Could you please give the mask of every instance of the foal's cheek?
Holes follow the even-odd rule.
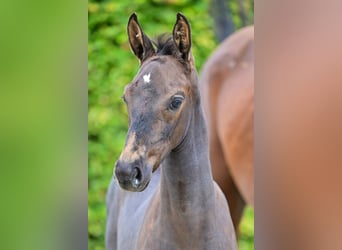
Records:
[[[172,124],[166,124],[166,125],[162,133],[161,137],[167,141],[169,141],[169,138],[173,137],[172,136],[173,128]]]

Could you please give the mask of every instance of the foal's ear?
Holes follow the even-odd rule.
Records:
[[[175,43],[182,55],[182,57],[185,61],[189,61],[190,59],[191,39],[191,31],[189,23],[185,16],[180,13],[177,14],[177,19],[173,29],[173,39]]]
[[[138,21],[138,19],[136,13],[134,13],[130,16],[127,27],[127,32],[131,48],[135,55],[139,58],[141,64],[145,59],[155,54],[155,52],[151,41],[144,33]]]

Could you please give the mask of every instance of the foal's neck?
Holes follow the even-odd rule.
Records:
[[[194,223],[199,223],[198,216],[200,216],[204,219],[206,213],[213,202],[214,196],[214,186],[211,173],[209,158],[207,131],[203,114],[200,104],[198,103],[194,107],[191,121],[186,135],[181,145],[177,150],[170,153],[163,163],[161,171],[161,206],[162,212],[169,216],[170,220],[175,220],[182,221],[183,226],[194,226]]]

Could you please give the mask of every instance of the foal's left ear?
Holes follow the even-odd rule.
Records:
[[[176,45],[181,53],[182,57],[185,61],[189,61],[190,59],[191,39],[191,31],[189,23],[185,16],[180,13],[177,14],[177,19],[173,29],[173,39]]]

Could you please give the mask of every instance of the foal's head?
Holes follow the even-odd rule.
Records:
[[[172,150],[176,150],[184,138],[191,120],[193,108],[197,93],[197,87],[193,89],[193,85],[197,83],[197,75],[193,65],[193,59],[190,51],[191,45],[191,35],[189,23],[183,15],[178,13],[172,36],[167,39],[159,39],[156,50],[151,41],[143,32],[137,18],[136,14],[132,14],[129,20],[127,30],[131,49],[141,62],[139,71],[131,83],[126,86],[123,97],[128,109],[129,125],[125,146],[115,167],[115,174],[120,186],[124,189],[132,191],[143,191],[147,186],[151,178],[152,173]]]

